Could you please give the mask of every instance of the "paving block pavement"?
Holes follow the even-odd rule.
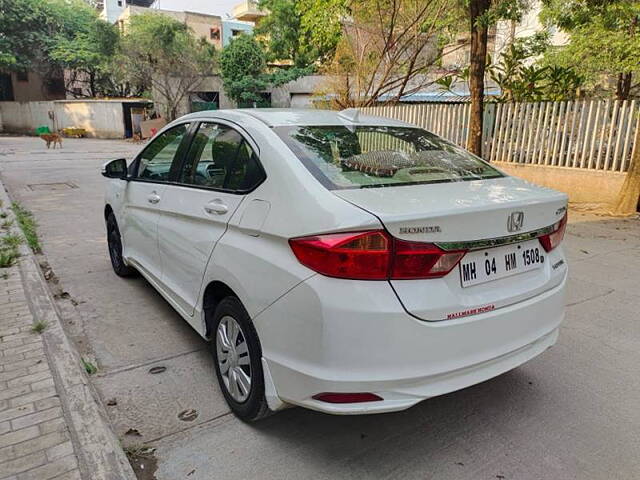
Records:
[[[109,425],[103,408],[81,365],[81,359],[66,335],[36,260],[24,243],[20,248],[20,258],[16,264],[8,268],[0,268],[0,480],[41,480],[56,479],[127,480],[136,478],[116,437]],[[15,223],[4,187],[0,182],[0,209],[6,218]],[[39,333],[33,329],[35,322],[43,322],[47,327]],[[14,226],[0,232],[0,236],[8,233],[19,234]]]
[[[45,346],[41,335],[32,331],[34,320],[23,290],[19,267],[15,266],[7,269],[0,269],[0,433],[0,478],[15,480],[32,479],[44,480],[56,478],[81,478],[76,455],[59,397],[54,384],[53,372],[45,353]]]

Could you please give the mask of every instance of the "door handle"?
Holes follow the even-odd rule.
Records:
[[[205,212],[209,214],[217,214],[221,215],[228,212],[228,206],[225,204],[220,199],[216,199],[206,204],[204,207]]]
[[[158,204],[161,198],[157,193],[153,192],[147,198],[148,202],[152,204]]]

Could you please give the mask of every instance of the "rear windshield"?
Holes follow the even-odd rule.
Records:
[[[501,173],[479,158],[431,133],[421,129],[408,127],[362,126],[353,127],[339,126],[287,126],[273,128],[276,132],[316,178],[329,189],[346,189],[464,181],[503,177]]]

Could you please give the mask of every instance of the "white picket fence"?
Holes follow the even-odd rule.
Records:
[[[627,170],[631,157],[638,146],[634,144],[636,129],[640,128],[640,103],[635,100],[576,100],[578,101],[486,104],[485,109],[483,135],[483,157],[491,161],[496,161],[612,171],[623,172]],[[378,106],[365,109],[368,114],[390,117],[415,124],[464,147],[468,136],[469,104],[418,104],[420,105]]]

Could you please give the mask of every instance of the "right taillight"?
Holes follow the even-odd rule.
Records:
[[[550,233],[539,237],[539,240],[546,252],[550,252],[559,245],[562,241],[565,233],[567,222],[568,216],[566,212],[562,219],[554,225],[554,230]]]
[[[444,251],[435,245],[430,243],[412,242],[394,239],[394,249],[393,262],[390,279],[410,279],[433,278],[443,277],[447,274],[455,267],[466,252],[462,250],[454,251]]]
[[[445,251],[432,244],[399,240],[382,230],[331,234],[291,239],[289,243],[299,262],[317,272],[327,276],[349,279],[378,280],[439,278],[446,275],[454,268],[466,252],[462,250],[454,251]]]

